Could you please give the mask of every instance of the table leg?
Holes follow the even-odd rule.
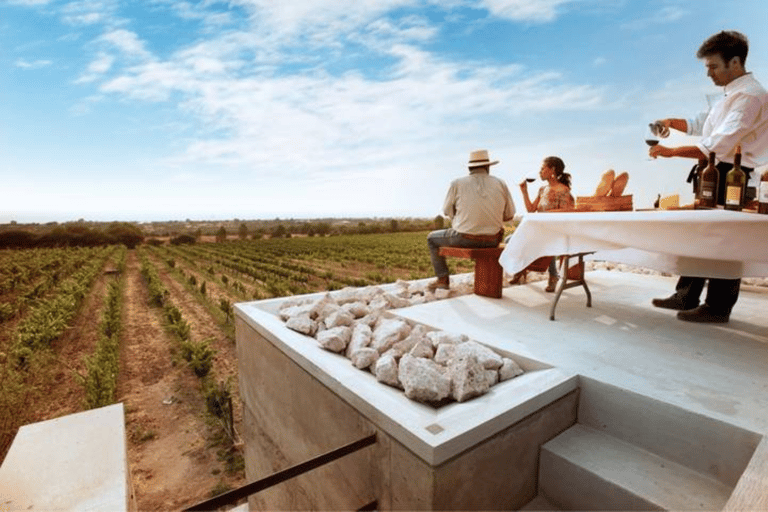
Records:
[[[558,302],[563,290],[581,285],[585,290],[587,298],[587,307],[591,307],[591,293],[587,285],[584,275],[584,266],[583,261],[584,255],[590,253],[580,253],[572,255],[565,255],[561,258],[560,271],[561,276],[557,286],[556,293],[551,306],[550,313],[550,320],[555,321],[555,310]],[[570,283],[567,283],[568,279],[568,274],[569,262],[572,257],[578,257],[579,274],[579,278],[574,280]]]

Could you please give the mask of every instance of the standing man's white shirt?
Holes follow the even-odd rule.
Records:
[[[724,86],[724,96],[707,112],[687,121],[689,135],[699,135],[703,138],[695,145],[705,154],[716,152],[719,161],[733,163],[736,145],[742,144],[742,165],[751,169],[768,163],[768,91],[753,77],[752,73],[747,73]]]

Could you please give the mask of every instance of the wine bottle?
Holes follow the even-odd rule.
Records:
[[[698,196],[696,199],[697,206],[703,208],[715,208],[717,204],[717,197],[719,176],[719,172],[715,166],[715,153],[710,151],[707,165],[705,169],[702,163],[707,161],[700,162],[700,169],[704,168],[699,175],[699,185]]]
[[[741,146],[738,144],[734,158],[733,168],[726,174],[725,181],[725,196],[724,209],[739,211],[743,208],[743,201],[746,184],[746,175],[741,169]]]
[[[762,174],[759,185],[758,200],[758,213],[764,214],[768,214],[768,169]]]

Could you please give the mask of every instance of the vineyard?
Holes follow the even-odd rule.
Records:
[[[237,302],[428,277],[432,272],[424,232],[263,239],[181,245],[148,244],[129,250],[122,246],[90,248],[0,250],[0,462],[4,457],[19,426],[117,402],[125,404],[130,466],[140,509],[177,509],[241,484],[244,477],[237,431],[240,419],[232,307]],[[471,260],[450,261],[455,273],[472,271]]]

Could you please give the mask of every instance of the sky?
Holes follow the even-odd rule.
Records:
[[[572,175],[574,196],[591,195],[607,168],[630,173],[625,193],[633,195],[635,209],[650,207],[657,194],[680,193],[682,203],[692,196],[685,179],[693,161],[680,159],[649,160],[643,138],[646,123],[664,117],[690,118],[707,108],[707,96],[719,93],[694,53],[709,35],[724,29],[742,31],[751,39],[746,68],[768,85],[768,4],[761,0],[293,0],[0,0],[0,222],[133,221],[357,217],[431,218],[440,213],[449,181],[465,174],[470,151],[485,148],[498,163],[491,172],[507,181],[519,213],[524,210],[518,182],[538,170],[544,156],[559,155]],[[688,144],[696,139],[674,133],[669,145]]]

